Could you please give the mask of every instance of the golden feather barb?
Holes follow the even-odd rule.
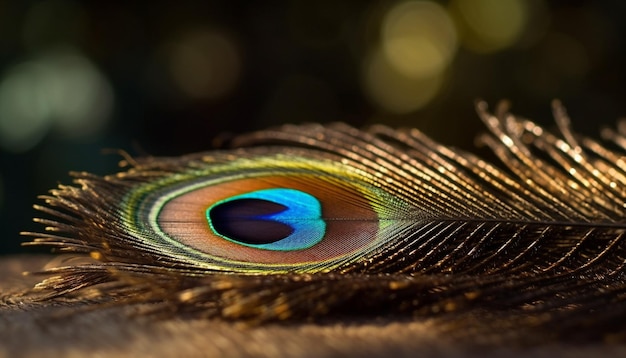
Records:
[[[533,333],[534,337],[589,338],[619,337],[626,331],[625,236],[626,187],[625,134],[605,130],[605,144],[572,132],[565,110],[555,101],[554,110],[560,133],[554,135],[531,121],[513,115],[502,108],[492,115],[481,101],[477,111],[490,132],[479,137],[505,164],[503,170],[469,153],[439,144],[415,129],[396,130],[377,125],[363,131],[342,124],[285,126],[237,137],[233,149],[169,158],[128,159],[128,170],[104,177],[75,172],[75,186],[61,186],[44,197],[45,205],[36,207],[52,218],[36,220],[46,226],[45,233],[25,233],[35,239],[26,245],[47,245],[66,253],[84,254],[90,261],[47,269],[49,277],[36,287],[45,300],[61,296],[81,298],[94,285],[101,300],[119,303],[154,303],[154,309],[198,316],[257,321],[292,320],[344,316],[412,315],[418,317],[443,317],[455,327],[469,324],[479,314],[486,319],[474,331]]]

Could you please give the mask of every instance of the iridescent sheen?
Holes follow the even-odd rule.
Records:
[[[321,206],[319,201],[314,196],[298,190],[281,188],[274,188],[255,191],[231,197],[211,205],[206,212],[207,221],[214,232],[225,239],[234,242],[244,245],[261,249],[283,251],[300,250],[314,246],[325,237],[326,225],[322,217]],[[259,225],[264,221],[273,221],[284,224],[292,229],[288,236],[278,235],[275,240],[267,240],[273,242],[263,243],[253,243],[242,240],[234,236],[229,236],[216,229],[215,216],[211,212],[227,203],[241,202],[243,207],[255,202],[249,199],[256,199],[256,201],[275,203],[281,206],[282,210],[268,214],[252,212],[238,217],[218,217],[223,220],[234,220],[239,227],[251,227],[247,231],[251,231],[247,236],[251,237],[258,236]],[[265,233],[264,237],[273,237],[272,233]]]

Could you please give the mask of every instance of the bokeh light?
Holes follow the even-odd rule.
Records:
[[[405,114],[418,110],[433,100],[444,83],[445,73],[455,56],[457,49],[457,37],[454,25],[445,8],[436,3],[428,1],[404,1],[397,3],[386,12],[380,30],[380,44],[374,47],[369,56],[365,59],[363,67],[363,79],[365,89],[372,101],[385,111],[395,114]]]
[[[188,31],[179,41],[169,46],[169,62],[171,75],[181,91],[192,98],[216,98],[226,94],[235,87],[241,71],[241,60],[233,43],[229,38],[222,34],[205,30]]]
[[[38,143],[51,128],[55,128],[65,136],[77,138],[95,135],[102,131],[111,115],[113,103],[113,95],[111,87],[90,61],[72,49],[59,50],[48,52],[32,60],[24,62],[9,68],[0,83],[0,145],[6,149],[16,152],[28,150]]]
[[[383,51],[374,51],[365,63],[364,70],[364,78],[366,90],[372,100],[386,111],[396,114],[404,114],[417,110],[425,105],[434,98],[444,82],[443,73],[437,73],[431,76],[415,78],[407,76],[403,73],[398,72],[381,52]]]
[[[17,152],[23,151],[31,148],[42,138],[47,131],[50,123],[46,116],[47,106],[38,92],[42,89],[39,85],[45,71],[35,62],[27,62],[12,68],[0,84],[0,143],[6,149]]]
[[[436,76],[444,70],[450,64],[457,50],[457,41],[456,30],[445,9],[436,3],[427,1],[408,1],[397,3],[385,16],[381,33],[381,42],[383,50],[388,62],[399,72],[406,76],[414,78],[423,78]]]
[[[522,35],[529,23],[529,11],[525,0],[453,0],[450,4],[450,8],[460,26],[461,36],[464,46],[475,52],[486,53],[497,51],[512,46]]]

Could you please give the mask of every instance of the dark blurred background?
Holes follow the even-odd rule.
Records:
[[[357,126],[380,122],[395,126],[415,126],[443,143],[470,149],[481,125],[472,108],[476,98],[486,99],[493,105],[502,98],[511,99],[514,111],[551,126],[550,100],[558,97],[566,104],[577,130],[596,136],[599,128],[626,114],[625,94],[626,66],[626,1],[469,0],[431,1],[176,1],[157,1],[136,5],[121,2],[54,0],[32,1],[0,0],[0,253],[20,252],[20,231],[39,229],[31,221],[37,196],[62,183],[70,183],[69,170],[106,174],[116,171],[119,155],[103,153],[102,148],[120,148],[134,155],[174,155],[210,149],[216,136],[225,133],[236,133],[284,123],[345,121]]]

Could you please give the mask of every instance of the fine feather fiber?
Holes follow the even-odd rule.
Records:
[[[142,312],[159,317],[175,315],[262,324],[273,322],[330,321],[347,318],[372,319],[380,316],[416,320],[436,318],[441,329],[451,336],[470,341],[478,337],[511,338],[517,342],[626,340],[625,214],[626,210],[626,133],[605,129],[603,142],[572,132],[566,111],[555,101],[554,111],[558,132],[550,132],[527,119],[513,115],[502,106],[492,115],[483,101],[477,104],[478,114],[489,131],[478,139],[498,156],[500,163],[488,163],[475,155],[437,143],[418,130],[373,126],[363,131],[340,123],[291,125],[241,136],[233,140],[233,148],[172,158],[127,158],[123,172],[103,177],[74,172],[75,184],[52,190],[36,208],[46,215],[36,220],[45,226],[43,233],[25,233],[34,239],[26,245],[47,246],[85,259],[58,263],[42,272],[47,276],[28,294],[43,302],[58,300],[88,300],[95,305],[150,305]],[[293,239],[294,245],[275,245]]]

